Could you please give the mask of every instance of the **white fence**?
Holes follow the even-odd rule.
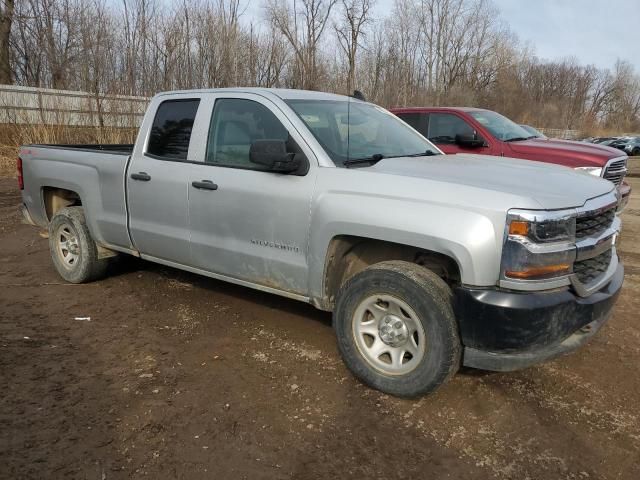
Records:
[[[109,95],[97,95],[83,92],[47,89],[9,85],[0,85],[0,124],[41,124],[78,126],[139,127],[149,100],[145,97]]]
[[[551,129],[539,128],[537,129],[549,138],[571,140],[580,140],[585,136],[578,130]],[[631,137],[640,136],[640,133],[636,133],[624,132],[625,133],[620,133],[614,136],[621,137]]]
[[[550,138],[555,138],[559,139],[572,140],[580,139],[582,133],[578,130],[562,129],[538,128],[539,131],[545,135]]]

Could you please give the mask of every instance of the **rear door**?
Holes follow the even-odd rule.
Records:
[[[201,99],[192,96],[176,97],[172,96],[169,100],[154,100],[158,103],[155,117],[146,118],[140,130],[149,132],[147,140],[137,142],[126,178],[131,236],[135,246],[143,255],[181,264],[191,265],[188,203],[190,171],[189,154],[193,125]]]
[[[199,150],[195,155],[198,163],[192,165],[189,210],[191,229],[191,245],[194,266],[207,271],[297,294],[305,294],[308,290],[307,250],[310,219],[310,207],[318,166],[311,150],[280,108],[270,100],[259,95],[219,93],[212,94],[196,120]],[[309,163],[308,171],[296,174],[273,173],[249,161],[249,150],[253,141],[268,140],[285,140],[288,151],[300,151]]]

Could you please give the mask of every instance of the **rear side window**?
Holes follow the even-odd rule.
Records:
[[[427,113],[400,113],[396,115],[424,136],[427,136]]]
[[[186,160],[193,126],[200,99],[181,99],[179,100],[168,100],[160,104],[153,123],[147,148],[147,153],[156,156],[168,159]]]

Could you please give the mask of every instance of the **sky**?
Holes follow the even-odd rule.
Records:
[[[500,12],[500,17],[518,37],[523,42],[530,46],[540,59],[556,60],[574,56],[581,64],[592,64],[602,68],[612,68],[618,58],[631,62],[635,67],[636,71],[640,71],[640,0],[491,0]],[[389,16],[394,0],[377,0],[376,9],[377,16],[382,17]],[[248,0],[246,15],[251,18],[259,19],[264,15],[256,0]]]
[[[640,70],[640,0],[492,0],[500,12],[502,18],[523,42],[528,42],[540,58],[555,60],[571,56],[576,57],[582,64],[593,64],[602,68],[612,68],[618,58],[629,61],[635,66],[636,70]]]

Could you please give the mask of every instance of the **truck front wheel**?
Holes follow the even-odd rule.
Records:
[[[59,210],[52,219],[49,225],[49,245],[53,263],[60,276],[65,280],[72,283],[84,283],[92,281],[104,276],[109,259],[98,259],[98,250],[86,224],[84,213],[82,207],[68,207]]]
[[[402,397],[412,397],[431,392],[455,374],[460,365],[461,349],[457,326],[451,304],[451,291],[445,282],[432,272],[423,267],[409,262],[389,261],[372,265],[354,276],[343,285],[339,293],[333,315],[333,324],[337,335],[339,350],[348,368],[365,383],[383,392]]]

